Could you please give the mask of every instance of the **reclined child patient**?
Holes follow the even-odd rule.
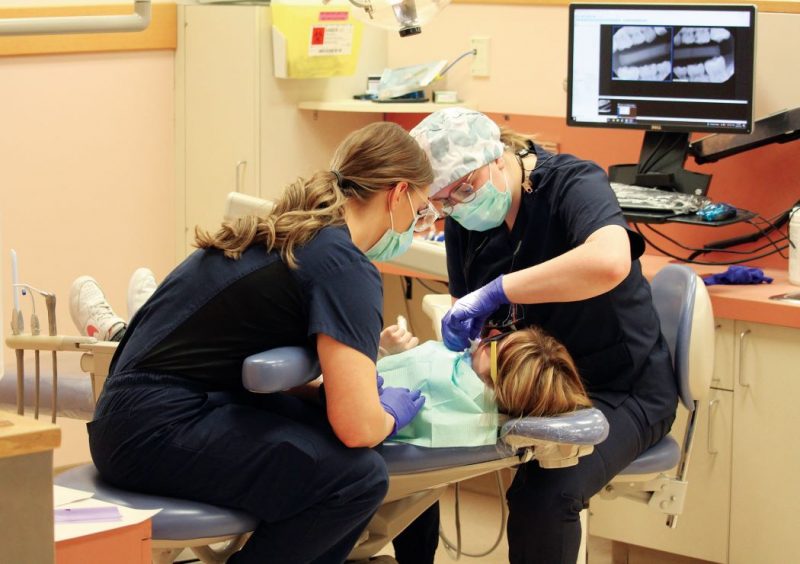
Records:
[[[497,438],[498,411],[511,417],[548,416],[568,412],[591,405],[571,357],[564,346],[541,329],[531,327],[508,333],[498,333],[482,340],[475,348],[460,353],[448,350],[442,342],[430,341],[400,353],[381,358],[377,364],[378,371],[388,385],[422,390],[427,402],[411,423],[391,439],[427,447],[455,447],[494,444]]]
[[[427,401],[412,423],[402,429],[392,440],[430,447],[454,447],[496,444],[499,412],[512,417],[557,415],[591,405],[571,357],[564,346],[542,330],[533,327],[508,333],[491,334],[472,349],[462,352],[452,352],[439,341],[429,341],[417,347],[417,338],[394,324],[381,333],[381,352],[390,353],[378,361],[377,369],[388,385],[421,390]],[[70,296],[70,313],[80,332],[104,340],[120,340],[126,328],[126,322],[113,311],[97,281],[88,276],[82,276],[73,283]],[[128,309],[131,317],[155,290],[157,285],[153,272],[143,268],[134,273],[128,287]]]

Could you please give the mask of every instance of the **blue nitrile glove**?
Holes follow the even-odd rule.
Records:
[[[384,380],[382,376],[378,373],[376,373],[376,380],[378,393],[379,397],[383,392],[383,388]]]
[[[477,339],[487,318],[501,306],[510,303],[502,287],[502,274],[493,281],[457,300],[445,315],[442,321],[442,335],[444,343],[449,350],[460,351],[470,346],[468,341]]]
[[[410,423],[425,403],[425,398],[419,389],[413,391],[406,388],[394,387],[384,387],[379,397],[382,408],[395,419],[395,425],[389,436],[395,435],[397,431]]]
[[[765,275],[761,269],[752,267],[734,265],[729,267],[726,272],[709,275],[703,278],[705,285],[726,284],[730,285],[749,284],[772,283],[773,279]]]

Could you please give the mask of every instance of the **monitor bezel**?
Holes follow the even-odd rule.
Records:
[[[574,3],[569,5],[568,53],[567,78],[567,125],[573,127],[587,127],[646,131],[687,133],[698,132],[748,134],[752,132],[754,117],[755,80],[756,76],[755,60],[757,41],[757,7],[751,4],[702,4],[680,3],[635,3],[615,2],[613,3]],[[573,74],[574,38],[575,28],[574,23],[575,11],[579,9],[661,9],[676,10],[707,11],[728,11],[733,10],[749,12],[753,23],[753,58],[751,87],[749,99],[749,110],[746,128],[733,131],[729,128],[718,126],[694,126],[688,127],[684,124],[673,126],[665,123],[659,124],[576,121],[573,117],[572,111],[573,97]]]

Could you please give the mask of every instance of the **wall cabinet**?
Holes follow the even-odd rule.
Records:
[[[684,513],[679,517],[677,529],[667,529],[663,516],[641,504],[621,499],[609,501],[593,497],[590,508],[590,534],[618,541],[714,562],[778,564],[792,561],[797,527],[796,508],[800,500],[800,492],[792,486],[800,472],[800,452],[796,447],[800,415],[795,405],[800,394],[800,329],[721,319],[717,319],[714,382],[708,399],[701,407],[689,471],[689,487]],[[682,436],[685,414],[681,407],[673,433],[676,438]]]
[[[309,100],[344,99],[365,90],[367,75],[381,72],[386,64],[386,31],[365,26],[358,67],[354,76],[325,79],[276,79],[273,74],[271,16],[269,6],[231,5],[180,5],[178,9],[178,48],[176,54],[176,76],[177,218],[178,232],[176,253],[179,260],[190,250],[196,224],[211,230],[219,225],[227,193],[236,191],[267,198],[277,197],[286,185],[297,178],[327,167],[337,145],[351,131],[382,118],[382,113],[319,112],[298,110],[298,103]]]

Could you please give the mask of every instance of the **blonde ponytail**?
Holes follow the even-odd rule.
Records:
[[[295,250],[311,241],[322,228],[345,224],[345,203],[351,199],[366,201],[377,193],[391,188],[401,181],[407,182],[410,187],[422,190],[433,181],[433,173],[426,155],[413,139],[399,125],[389,122],[377,122],[351,133],[337,148],[331,163],[332,171],[319,171],[306,180],[300,179],[289,185],[266,217],[249,216],[225,222],[215,234],[195,228],[195,247],[221,249],[227,258],[238,259],[249,246],[261,242],[269,252],[279,248],[283,260],[291,268],[297,268]]]

